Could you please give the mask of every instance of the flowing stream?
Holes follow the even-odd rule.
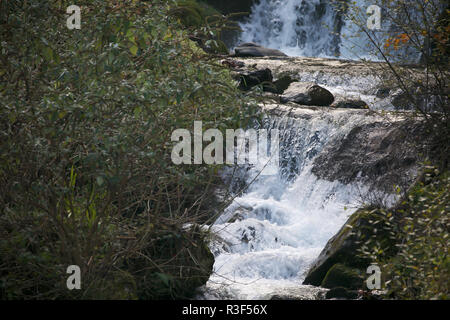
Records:
[[[327,242],[340,228],[361,203],[361,197],[368,191],[364,185],[357,183],[348,185],[318,179],[311,171],[312,163],[328,144],[339,143],[355,125],[375,121],[363,113],[335,112],[328,112],[305,110],[304,116],[298,118],[270,116],[266,119],[263,127],[270,130],[276,128],[280,133],[280,164],[277,174],[269,176],[261,176],[259,168],[253,167],[248,170],[238,170],[237,178],[251,184],[249,189],[242,195],[236,198],[212,226],[212,230],[216,236],[210,247],[215,256],[214,273],[209,280],[204,291],[204,299],[268,299],[275,296],[293,296],[311,300],[316,297],[319,289],[301,285],[309,266],[319,254]]]
[[[237,197],[211,227],[215,237],[209,245],[215,257],[214,272],[201,292],[200,299],[269,299],[277,296],[305,299],[316,299],[321,289],[302,285],[306,273],[329,239],[342,227],[349,216],[362,204],[362,200],[370,189],[361,181],[345,185],[337,181],[320,180],[312,172],[314,159],[327,150],[327,146],[339,144],[357,125],[384,120],[363,112],[350,112],[346,110],[320,110],[302,109],[298,117],[268,115],[262,127],[269,130],[278,129],[280,133],[280,165],[275,175],[262,176],[258,167],[237,170],[236,180],[250,185],[246,192]],[[317,0],[261,0],[254,5],[249,20],[241,24],[243,31],[241,42],[253,41],[271,48],[277,48],[290,55],[297,56],[324,57],[350,55],[344,48],[351,45],[343,35],[354,32],[352,25],[336,14],[329,1]],[[354,88],[349,85],[349,75],[337,80],[322,73],[320,78],[315,73],[312,80],[324,85],[333,92],[364,91],[364,88]],[[376,81],[370,78],[357,80],[358,86],[370,87]],[[360,53],[365,52],[363,40],[356,39]],[[357,5],[366,5],[366,0],[357,1]],[[330,33],[330,27],[338,33]],[[226,179],[231,173],[224,173]]]

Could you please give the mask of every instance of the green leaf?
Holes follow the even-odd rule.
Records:
[[[130,52],[135,56],[137,54],[138,48],[136,45],[134,45],[130,48]]]

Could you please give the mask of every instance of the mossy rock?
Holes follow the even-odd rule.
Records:
[[[362,273],[359,269],[351,268],[339,263],[338,263],[331,267],[328,271],[326,275],[321,284],[321,287],[327,288],[332,289],[330,288],[343,287],[349,289],[360,289],[363,287],[364,279]]]
[[[360,209],[353,213],[337,234],[330,239],[308,272],[305,279],[304,284],[308,284],[317,286],[321,285],[323,280],[332,266],[338,263],[340,263],[348,267],[364,270],[370,265],[372,261],[365,257],[361,257],[358,252],[364,242],[371,238],[376,237],[384,248],[393,248],[394,246],[387,232],[383,231],[383,226],[375,226],[371,223],[378,220],[380,214],[378,210],[372,210],[368,208],[366,209]]]

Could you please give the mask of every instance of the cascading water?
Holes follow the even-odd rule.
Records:
[[[363,58],[368,60],[377,61],[382,60],[377,51],[370,42],[365,34],[361,32],[358,24],[365,25],[369,16],[366,11],[374,2],[370,0],[361,0],[351,1],[352,12],[359,22],[356,24],[336,9],[336,1],[322,0],[261,0],[253,5],[250,17],[239,25],[243,31],[240,38],[240,42],[254,42],[270,48],[278,49],[290,56],[298,56],[348,59],[355,60]],[[401,29],[396,32],[390,24],[388,19],[381,19],[381,29],[374,32],[374,37],[379,46],[383,46],[389,35],[401,33]],[[402,57],[410,56],[412,62],[417,61],[420,55],[416,50],[408,49],[412,52],[403,52]],[[414,10],[410,15],[414,15]]]
[[[339,55],[339,47],[340,37],[332,33],[339,32],[342,26],[342,20],[328,1],[320,0],[261,0],[253,6],[251,15],[248,21],[240,25],[243,31],[241,38],[241,42],[255,42],[267,47],[279,49],[289,55],[296,56],[334,56]]]
[[[203,298],[261,299],[267,299],[277,295],[289,294],[304,298],[314,298],[318,289],[301,285],[308,267],[318,255],[328,240],[335,234],[358,205],[362,194],[367,191],[364,186],[357,184],[345,185],[336,181],[332,182],[318,179],[311,171],[312,162],[329,144],[338,143],[355,126],[375,120],[365,114],[339,112],[335,113],[306,110],[302,118],[268,117],[265,122],[264,129],[278,129],[280,133],[280,167],[277,175],[269,176],[258,176],[260,171],[256,168],[252,168],[241,176],[249,183],[253,181],[244,195],[238,196],[211,227],[216,239],[209,244],[215,256],[214,272],[204,289]]]

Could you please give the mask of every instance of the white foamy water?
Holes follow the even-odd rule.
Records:
[[[271,118],[266,120],[264,128],[276,128],[280,131],[281,147],[281,165],[277,175],[269,176],[259,176],[251,185],[247,192],[234,200],[211,228],[216,236],[209,246],[215,256],[214,272],[207,284],[202,298],[213,299],[268,299],[275,295],[284,295],[289,294],[306,299],[315,299],[318,289],[301,285],[309,267],[328,241],[343,225],[348,217],[360,204],[361,195],[367,193],[367,188],[359,184],[345,185],[336,181],[332,182],[318,179],[311,171],[312,161],[327,145],[342,140],[355,125],[374,121],[374,119],[362,113],[306,111],[305,117],[297,119],[287,118]],[[250,183],[259,172],[254,168],[248,171],[245,180]]]
[[[325,1],[321,0],[261,0],[253,6],[250,18],[247,22],[240,24],[243,31],[241,38],[241,42],[255,42],[267,47],[279,49],[291,56],[306,56],[325,57],[336,56],[336,50],[339,38],[334,35],[330,32],[337,28],[338,17],[335,11],[331,5]]]
[[[383,61],[382,57],[366,35],[362,32],[360,25],[366,28],[368,19],[374,14],[367,14],[367,9],[374,4],[372,0],[362,0],[350,1],[352,18],[346,14],[338,13],[336,6],[332,1],[324,0],[261,0],[253,5],[249,19],[239,25],[243,31],[240,38],[240,42],[255,42],[264,46],[280,50],[290,56],[298,56],[349,59],[354,60],[364,59],[374,61]],[[402,31],[396,30],[391,25],[390,20],[385,18],[386,12],[381,12],[381,29],[374,30],[371,36],[379,46],[382,48],[387,38],[398,35]],[[400,50],[401,61],[417,62],[420,56],[419,52],[411,48],[407,50]],[[409,16],[415,16],[414,10],[412,8]],[[427,13],[427,19],[432,20],[432,15]]]

